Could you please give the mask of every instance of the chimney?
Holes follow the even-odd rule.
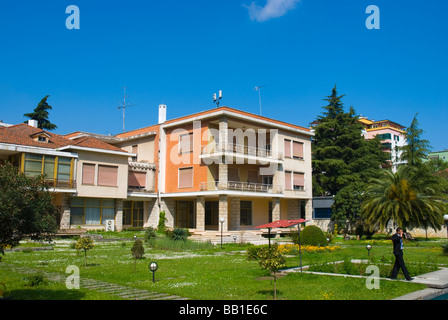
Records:
[[[28,121],[28,125],[34,127],[36,127],[37,129],[38,125],[38,121],[36,120],[31,119],[29,120]]]
[[[159,104],[158,124],[162,124],[165,123],[166,119],[166,105],[161,104],[160,106]]]

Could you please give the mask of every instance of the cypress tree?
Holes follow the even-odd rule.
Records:
[[[313,159],[313,195],[334,196],[334,201],[332,219],[337,220],[349,221],[352,226],[360,216],[360,207],[363,200],[364,191],[369,179],[379,175],[381,166],[387,161],[388,155],[383,151],[379,139],[366,140],[363,135],[363,128],[353,107],[350,107],[349,111],[345,113],[343,104],[341,100],[345,95],[338,96],[336,85],[332,91],[331,95],[324,99],[329,104],[323,107],[324,111],[318,118],[312,145]]]
[[[34,112],[24,114],[24,117],[27,117],[32,120],[37,120],[38,122],[38,128],[39,128],[47,130],[54,130],[58,127],[56,125],[52,123],[48,120],[49,114],[50,113],[46,110],[52,110],[52,108],[47,102],[47,101],[49,94],[42,99],[38,105],[34,110]]]

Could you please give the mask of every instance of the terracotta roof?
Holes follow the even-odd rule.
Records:
[[[224,110],[253,118],[270,122],[290,127],[296,129],[304,130],[308,132],[312,131],[308,128],[281,121],[254,114],[225,106],[221,107],[212,109],[178,118],[176,119],[168,120],[163,124],[168,124],[187,119],[192,118],[199,116]]]
[[[0,127],[0,143],[37,147],[41,148],[56,149],[68,146],[78,146],[82,147],[124,152],[126,151],[91,137],[85,137],[71,140],[63,136],[46,131],[39,128],[33,127],[26,124],[19,124],[8,127]],[[44,134],[49,137],[48,142],[38,142],[32,138],[39,134]]]

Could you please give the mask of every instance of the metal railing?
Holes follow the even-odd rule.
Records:
[[[76,181],[72,180],[60,179],[44,179],[44,182],[48,188],[55,188],[68,189],[72,189],[76,188]]]
[[[281,185],[266,184],[249,182],[235,181],[222,182],[216,181],[217,182],[211,181],[207,182],[200,182],[200,190],[203,191],[229,190],[257,192],[270,193],[277,193],[275,194],[283,193],[283,189]]]
[[[203,145],[201,147],[201,155],[208,154],[212,154],[222,152],[226,152],[244,155],[255,156],[267,158],[280,159],[282,158],[282,154],[277,152],[273,152],[270,148],[261,148],[252,146],[230,143],[228,143],[223,145],[210,143],[211,144]]]
[[[155,192],[155,188],[152,188],[148,189],[145,187],[132,186],[128,186],[128,192],[133,193],[153,193]]]

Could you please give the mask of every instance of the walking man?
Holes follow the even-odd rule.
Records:
[[[390,278],[392,279],[396,279],[400,268],[401,268],[406,279],[406,280],[410,281],[414,279],[410,277],[410,276],[404,262],[403,257],[403,243],[402,238],[403,232],[402,228],[398,227],[396,230],[396,235],[395,233],[392,237],[393,247],[393,253],[395,256],[395,262]]]

